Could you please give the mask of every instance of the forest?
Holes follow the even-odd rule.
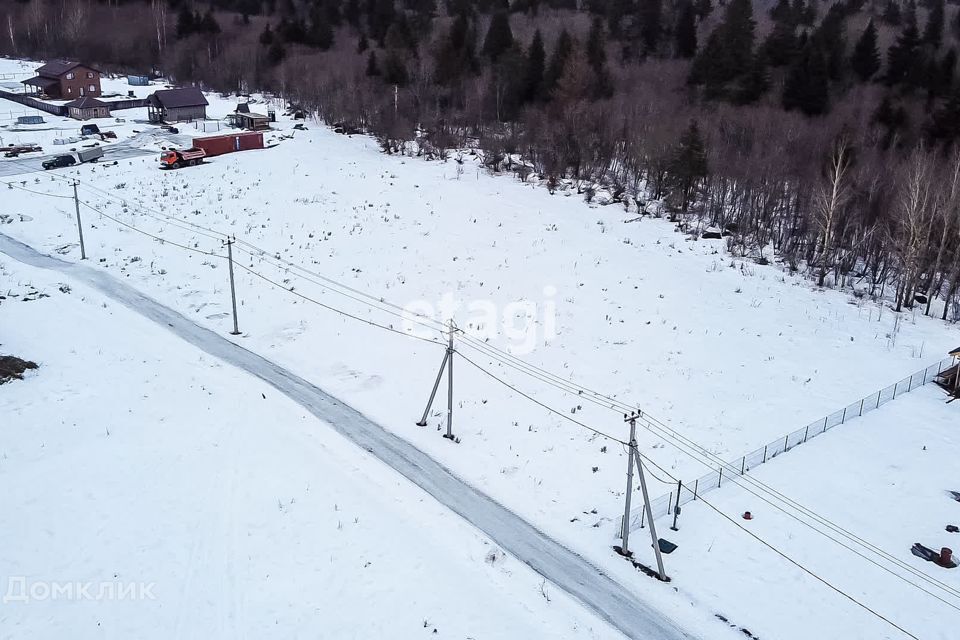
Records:
[[[60,57],[83,60],[106,71],[150,73],[224,92],[271,91],[341,130],[375,135],[386,153],[414,152],[429,159],[456,160],[456,153],[472,148],[491,171],[513,172],[521,180],[541,179],[550,189],[567,179],[589,200],[601,186],[623,204],[663,201],[666,213],[684,233],[721,232],[734,255],[764,263],[773,260],[809,275],[819,286],[848,288],[856,295],[891,299],[897,311],[913,309],[951,321],[960,319],[960,91],[956,74],[960,8],[943,0],[837,0],[780,0],[770,3],[743,0],[241,0],[2,0],[2,54],[41,59]]]

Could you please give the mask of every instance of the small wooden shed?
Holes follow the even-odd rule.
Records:
[[[954,364],[941,372],[935,377],[935,382],[952,394],[960,397],[960,347],[955,348],[947,354],[954,359]]]
[[[110,113],[109,105],[95,98],[85,97],[68,102],[64,106],[67,110],[68,115],[72,118],[79,120],[85,120],[95,118],[104,118],[109,117]]]

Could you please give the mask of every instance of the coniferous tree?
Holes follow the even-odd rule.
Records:
[[[796,109],[809,116],[822,115],[828,111],[829,103],[829,75],[824,55],[820,49],[809,42],[796,61],[791,65],[786,78],[782,98],[782,105],[787,111]]]
[[[939,48],[942,42],[944,27],[944,17],[945,7],[944,0],[932,0],[932,4],[930,8],[924,30],[923,39],[924,43],[930,46],[935,50]]]
[[[885,95],[872,117],[872,121],[880,125],[884,130],[884,135],[880,145],[884,149],[888,149],[899,132],[906,128],[908,119],[906,112],[901,105],[894,105],[889,95]]]
[[[694,0],[697,17],[702,20],[708,17],[712,12],[714,8],[712,0]]]
[[[594,75],[593,90],[593,97],[598,98],[610,97],[613,92],[612,82],[606,66],[606,38],[602,20],[598,17],[593,20],[588,37],[586,49],[587,61]]]
[[[845,11],[842,5],[838,3],[831,6],[813,35],[813,43],[823,52],[830,78],[834,80],[840,80],[846,68],[846,21]]]
[[[369,47],[369,42],[365,33],[361,33],[359,39],[358,38],[357,52],[361,54],[367,51]]]
[[[648,55],[656,52],[663,29],[662,20],[662,9],[661,0],[639,0],[638,9],[638,19],[640,27],[641,40],[644,53]]]
[[[377,77],[381,75],[381,71],[378,64],[375,50],[371,50],[367,60],[366,71],[366,75],[370,77]]]
[[[708,165],[704,141],[696,121],[692,119],[687,128],[683,133],[669,163],[669,172],[671,179],[680,195],[682,211],[686,212],[700,181],[708,175]]]
[[[195,28],[194,14],[188,7],[184,6],[180,11],[178,15],[176,30],[176,35],[179,40],[190,35],[194,32]]]
[[[482,54],[493,62],[496,62],[497,58],[514,44],[513,36],[509,21],[509,14],[502,11],[495,14],[492,19],[482,47]]]
[[[770,85],[770,79],[766,57],[763,51],[758,51],[753,60],[749,71],[741,80],[738,88],[734,95],[734,101],[739,104],[752,104],[758,101],[767,91]]]
[[[688,59],[694,57],[697,51],[697,33],[696,12],[692,3],[688,0],[681,8],[675,33],[675,38],[676,56]]]
[[[887,0],[887,3],[882,18],[885,23],[894,26],[900,25],[902,21],[902,15],[900,5],[897,0]]]
[[[267,23],[264,29],[261,33],[259,37],[259,41],[261,45],[268,46],[272,44],[274,40],[274,36],[273,32],[269,23]]]
[[[880,70],[880,60],[877,42],[877,31],[873,20],[871,19],[855,45],[851,60],[851,67],[861,81],[866,82]]]
[[[343,10],[343,16],[347,23],[354,28],[358,28],[360,24],[361,10],[359,0],[347,0]]]
[[[573,42],[572,38],[567,30],[563,29],[559,36],[545,73],[542,94],[551,97],[566,69],[566,65],[570,58],[573,51]]]
[[[689,79],[690,84],[705,85],[708,97],[719,97],[725,94],[726,85],[747,73],[753,59],[753,50],[755,34],[755,23],[753,19],[751,0],[731,0],[727,6],[723,21],[713,31],[692,64]]]
[[[524,82],[523,99],[527,102],[543,100],[547,97],[541,94],[544,78],[546,59],[542,36],[538,28],[534,34],[526,59],[526,67],[524,75]]]
[[[953,144],[960,136],[960,89],[953,92],[948,100],[938,109],[934,112],[926,129],[927,136],[933,143],[943,143],[948,146]]]
[[[796,33],[796,26],[791,20],[781,20],[776,22],[772,30],[763,43],[763,48],[766,58],[771,66],[780,67],[787,65],[795,58],[800,49],[800,43]]]
[[[267,52],[267,61],[271,66],[275,66],[281,63],[286,58],[286,50],[282,42],[276,37],[270,46]]]
[[[887,56],[888,60],[887,65],[886,82],[891,85],[903,83],[912,84],[921,75],[920,39],[915,21],[909,19],[893,45],[889,47]]]

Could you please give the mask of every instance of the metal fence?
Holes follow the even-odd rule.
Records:
[[[650,501],[651,510],[654,518],[672,514],[676,508],[696,499],[699,495],[718,488],[750,470],[839,425],[870,412],[906,393],[933,381],[938,374],[953,364],[953,358],[946,358],[899,381],[778,439],[729,463],[719,464],[717,469],[689,483],[684,482],[671,492]],[[645,517],[644,506],[631,510],[629,527],[633,530],[643,526]],[[640,421],[646,420],[651,426],[657,427],[644,417]]]

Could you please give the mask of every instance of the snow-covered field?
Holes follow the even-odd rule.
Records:
[[[440,437],[446,398],[441,390],[427,427],[416,426],[442,358],[444,348],[358,322],[314,302],[405,332],[408,323],[363,296],[321,280],[327,277],[403,308],[434,309],[440,322],[447,308],[466,333],[480,336],[504,320],[489,344],[522,354],[523,360],[642,409],[724,459],[733,459],[922,368],[959,343],[957,328],[827,290],[817,290],[801,277],[729,257],[721,241],[689,241],[665,221],[638,217],[621,206],[589,206],[580,197],[486,175],[474,164],[384,156],[368,138],[341,136],[313,123],[303,132],[282,118],[277,130],[293,135],[272,149],[222,156],[198,167],[162,173],[153,156],[18,178],[4,191],[6,223],[0,231],[44,250],[79,260],[73,204],[65,178],[79,178],[89,261],[225,335],[232,327],[227,271],[220,239],[189,224],[236,236],[240,344],[286,366],[348,402],[436,458],[473,484],[587,557],[705,636],[725,633],[723,624],[703,625],[700,614],[723,613],[763,638],[898,637],[863,611],[754,547],[738,531],[712,524],[693,507],[685,510],[678,535],[661,525],[661,536],[682,542],[666,564],[677,576],[668,590],[632,569],[610,551],[622,512],[626,459],[621,446],[532,404],[455,355],[454,443]],[[457,340],[461,354],[540,401],[596,430],[626,439],[623,417],[508,368],[468,341]],[[640,450],[676,476],[689,481],[709,470],[641,430]],[[781,465],[806,463],[794,472],[831,481],[840,470],[807,453],[789,453],[763,470],[789,494],[795,484],[778,476]],[[714,530],[720,544],[743,545],[754,571],[736,570],[737,590],[724,588],[733,570],[702,560],[712,547]],[[862,582],[864,601],[889,606],[888,587],[900,581],[882,573]],[[942,637],[957,621],[950,609],[941,616],[922,616],[924,637]],[[864,432],[851,422],[797,451],[830,450],[837,439]],[[726,487],[710,497],[734,514],[745,509]],[[861,571],[856,558],[823,570],[831,578]],[[915,560],[896,535],[880,546],[908,562]],[[812,496],[807,506],[835,518],[838,504]],[[826,564],[834,549],[810,543],[802,549]],[[924,390],[915,395],[952,416],[957,411]],[[161,243],[94,212],[88,206],[167,241]],[[223,116],[233,103],[211,96],[211,114]],[[791,599],[771,601],[772,583],[789,589]],[[633,539],[642,561],[652,562],[640,532]],[[867,493],[884,480],[857,473]],[[653,496],[672,488],[650,478]],[[276,266],[286,260],[316,275]],[[865,501],[841,506],[867,514]],[[830,615],[810,615],[823,605]],[[761,611],[744,603],[766,602]],[[876,445],[895,452],[896,443]]]
[[[0,507],[5,524],[0,530],[0,637],[5,638],[460,638],[544,637],[597,639],[622,637],[531,571],[361,449],[351,445],[272,388],[197,351],[149,321],[81,286],[61,291],[64,283],[52,274],[0,258],[2,349],[36,360],[41,368],[23,381],[0,386],[0,415],[4,416],[0,449]]]

